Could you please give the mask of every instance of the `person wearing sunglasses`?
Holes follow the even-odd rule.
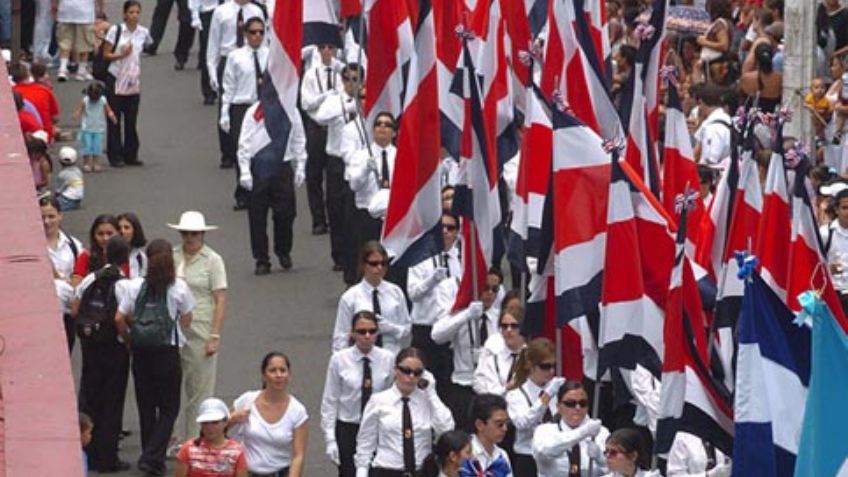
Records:
[[[336,101],[343,90],[343,83],[340,74],[343,65],[337,58],[337,47],[330,43],[317,44],[318,61],[313,62],[314,66],[304,70],[300,92],[300,105],[304,113],[303,119],[307,140],[307,152],[308,156],[306,167],[307,196],[312,220],[312,235],[322,235],[328,233],[328,209],[333,207],[324,200],[329,198],[331,184],[330,177],[327,178],[327,195],[324,190],[324,175],[329,173],[329,158],[326,148],[328,141],[328,128],[318,122],[317,112],[325,101]]]
[[[455,421],[465,423],[469,403],[474,396],[473,383],[474,370],[478,362],[482,347],[489,337],[498,334],[497,322],[499,311],[495,305],[496,297],[500,290],[502,278],[497,269],[491,269],[487,275],[480,301],[472,301],[467,308],[451,313],[459,288],[459,277],[444,280],[436,287],[437,319],[432,328],[431,337],[435,343],[440,345],[449,344],[453,352],[453,371],[450,377],[450,381],[439,385],[444,400],[453,413]]]
[[[364,79],[364,70],[357,63],[350,63],[342,69],[341,75],[343,91],[331,90],[318,108],[313,117],[318,124],[327,128],[327,138],[325,151],[328,159],[327,166],[327,215],[330,237],[330,250],[333,263],[333,271],[344,271],[347,260],[348,246],[351,235],[349,222],[346,216],[349,204],[353,202],[353,192],[344,179],[345,163],[343,156],[343,144],[346,149],[356,149],[367,146],[364,124],[358,115],[357,94],[356,88],[360,86],[360,79]]]
[[[418,348],[409,347],[400,351],[395,359],[394,384],[389,388],[372,396],[363,411],[355,455],[356,477],[411,477],[417,475],[426,456],[430,454],[433,440],[455,427],[451,413],[438,397],[432,377],[425,369],[425,357]]]
[[[404,294],[400,287],[384,279],[389,267],[388,255],[384,247],[377,241],[370,241],[363,245],[360,254],[360,268],[363,278],[358,284],[349,288],[340,298],[332,341],[332,351],[339,351],[349,346],[349,328],[355,313],[365,310],[373,312],[378,319],[380,331],[376,344],[392,352],[397,352],[407,343],[411,332],[411,323]]]
[[[230,156],[236,158],[242,125],[246,111],[253,103],[258,102],[268,58],[268,47],[265,41],[265,23],[261,18],[255,17],[246,21],[243,28],[246,44],[233,50],[228,54],[221,84],[221,112],[219,120],[219,127],[230,135],[231,140],[228,144]],[[247,208],[249,192],[238,183],[241,175],[240,165],[237,160],[235,164],[236,176],[235,201],[234,210],[242,210]]]
[[[593,419],[588,416],[589,404],[588,394],[580,381],[566,381],[557,392],[557,417],[555,422],[543,424],[536,428],[533,437],[533,454],[537,463],[540,477],[580,477],[584,476],[599,477],[609,471],[602,450],[610,434],[608,430],[602,426],[600,420]],[[591,466],[592,472],[588,474]]]
[[[215,8],[210,21],[205,59],[210,87],[221,96],[222,92],[219,88],[222,82],[228,56],[230,52],[245,45],[246,41],[244,25],[252,18],[266,19],[266,15],[260,6],[250,0],[233,0],[221,3]],[[219,148],[221,155],[220,168],[233,168],[236,160],[232,153],[234,149],[230,144],[231,138],[229,133],[218,127]],[[223,104],[219,100],[219,117],[222,112]]]
[[[661,475],[658,471],[650,471],[651,459],[651,453],[639,431],[631,428],[622,428],[615,431],[607,438],[603,455],[605,456],[610,473],[606,474],[606,477],[657,477]]]
[[[556,377],[556,356],[554,344],[548,338],[536,338],[530,342],[519,357],[516,365],[515,388],[507,392],[506,397],[510,419],[516,428],[516,437],[512,464],[516,476],[533,476],[538,474],[537,467],[532,450],[533,433],[539,425],[553,421],[553,415],[557,412],[555,400],[560,386],[566,381],[561,377]]]
[[[515,309],[503,309],[498,320],[499,333],[489,339],[482,349],[479,361],[474,373],[474,381],[473,388],[478,394],[491,393],[504,396],[506,392],[515,388],[515,374],[518,358],[526,345],[524,337],[520,331],[524,315],[522,308]],[[495,341],[501,341],[496,346]]]
[[[507,412],[507,405],[503,397],[499,395],[484,393],[474,397],[469,408],[469,419],[474,431],[471,444],[472,455],[481,470],[486,471],[486,475],[512,476],[512,468],[509,455],[499,444],[503,441],[507,433],[509,420]]]
[[[355,477],[355,468],[353,459],[356,448],[356,441],[362,411],[372,395],[389,388],[392,383],[392,372],[394,365],[394,354],[388,350],[375,346],[379,332],[378,318],[370,311],[359,311],[354,315],[350,335],[353,345],[334,353],[330,360],[327,371],[321,407],[321,423],[326,445],[326,455],[339,469],[338,477]]]

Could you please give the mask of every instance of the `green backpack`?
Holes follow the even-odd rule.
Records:
[[[167,303],[167,293],[156,293],[148,289],[147,282],[144,281],[135,302],[135,308],[134,319],[130,326],[132,347],[136,349],[146,349],[172,346],[171,341],[171,335],[178,342],[176,322],[169,314]]]

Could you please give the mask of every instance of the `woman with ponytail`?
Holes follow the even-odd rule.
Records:
[[[460,474],[460,468],[464,460],[471,456],[471,438],[466,432],[459,430],[454,430],[442,434],[436,442],[432,451],[425,459],[422,465],[422,470],[418,473],[419,477],[458,477]]]
[[[779,108],[782,94],[782,74],[773,70],[774,47],[770,43],[764,42],[756,46],[753,52],[756,66],[755,70],[744,73],[739,82],[739,90],[741,94],[749,97],[747,103],[749,107],[754,105],[764,112],[773,112]]]

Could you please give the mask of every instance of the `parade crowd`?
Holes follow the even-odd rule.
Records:
[[[646,476],[660,473],[653,451],[657,413],[640,414],[632,403],[613,410],[608,386],[558,376],[556,345],[548,338],[522,335],[526,290],[521,289],[520,271],[503,269],[499,260],[486,274],[482,293],[465,308],[453,309],[463,273],[460,221],[452,206],[458,158],[442,159],[442,250],[410,267],[394,266],[380,240],[397,157],[398,118],[384,111],[368,124],[360,112],[367,66],[354,42],[305,46],[299,100],[305,129],[294,132],[282,166],[268,170],[250,154],[257,137],[255,115],[270,51],[266,37],[272,5],[244,0],[157,0],[150,30],[141,24],[142,3],[125,0],[121,19],[107,20],[101,0],[36,0],[25,30],[26,55],[8,64],[17,110],[36,188],[69,348],[82,347],[82,372],[78,387],[81,431],[88,469],[103,474],[131,468],[119,455],[125,398],[129,373],[133,372],[142,450],[136,466],[149,475],[166,475],[166,458],[176,458],[175,477],[303,476],[309,430],[322,433],[326,455],[342,477],[486,476]],[[305,405],[287,391],[298,357],[271,350],[257,366],[262,388],[246,391],[230,404],[215,398],[217,361],[227,302],[227,261],[204,241],[215,229],[200,211],[173,211],[180,243],[145,237],[142,210],[96,216],[83,242],[62,230],[63,216],[84,205],[85,177],[109,167],[143,166],[137,123],[141,101],[140,72],[146,56],[158,55],[172,4],[178,5],[179,32],[174,54],[176,76],[190,63],[202,71],[198,97],[216,117],[221,169],[233,170],[233,209],[247,212],[255,275],[268,275],[272,269],[271,250],[282,270],[292,269],[295,188],[306,185],[312,236],[329,235],[332,272],[349,286],[338,300],[319,418],[311,421]],[[711,0],[705,3],[711,24],[702,34],[670,33],[665,65],[674,66],[698,169],[701,196],[707,205],[731,153],[731,122],[739,106],[775,114],[783,104],[783,0]],[[818,223],[838,292],[848,294],[848,185],[848,147],[843,137],[848,109],[848,11],[836,0],[823,0],[818,7],[816,77],[802,93],[815,128],[815,144],[809,144]],[[638,19],[651,2],[636,0],[606,1],[613,66],[611,97],[618,106],[639,46]],[[730,476],[730,457],[698,437],[679,431],[662,471],[666,476]],[[60,112],[51,81],[79,81],[86,88],[76,107],[73,125],[56,125]],[[509,209],[521,158],[518,154],[505,165],[499,183],[503,209]],[[773,149],[771,130],[757,132],[756,156],[763,178]],[[197,64],[189,55],[197,31],[200,42]],[[268,238],[269,210],[274,224]]]

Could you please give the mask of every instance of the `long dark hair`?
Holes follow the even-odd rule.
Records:
[[[421,471],[418,474],[419,477],[437,477],[445,465],[450,454],[459,452],[469,444],[471,438],[469,434],[461,430],[454,430],[443,433],[436,442],[431,453],[427,456],[423,462]]]
[[[286,367],[291,371],[291,362],[287,355],[282,352],[278,351],[269,351],[263,358],[261,362],[260,370],[263,375],[265,371],[269,365],[271,360],[278,357],[283,359],[286,363]],[[266,388],[264,382],[262,384],[262,389]]]
[[[129,246],[122,236],[116,234],[109,239],[106,246],[105,257],[107,264],[117,267],[127,263],[129,255]]]
[[[147,240],[142,227],[140,220],[137,215],[131,212],[125,212],[118,215],[117,218],[118,222],[125,220],[130,223],[133,229],[133,238],[129,243],[132,248],[139,248],[147,245]]]
[[[612,443],[620,447],[628,454],[633,452],[637,452],[636,464],[637,468],[644,470],[650,469],[651,457],[646,445],[642,436],[637,430],[630,428],[622,428],[613,432],[607,439],[607,443]]]
[[[409,346],[399,351],[396,357],[395,362],[395,366],[398,366],[404,360],[411,357],[414,358],[419,359],[426,368],[427,362],[426,356],[423,351],[418,348]]]
[[[155,239],[147,247],[146,252],[148,259],[148,269],[146,278],[146,282],[149,288],[155,293],[167,293],[168,288],[174,283],[176,277],[175,268],[173,257],[173,247],[171,243],[163,239]]]
[[[755,61],[756,59],[757,68],[761,73],[770,74],[773,70],[773,49],[771,45],[767,43],[761,43],[755,48],[754,53]]]
[[[541,337],[532,340],[521,352],[516,362],[516,370],[514,378],[516,386],[521,386],[529,377],[532,367],[541,364],[545,358],[556,355],[555,346],[549,339]]]
[[[380,242],[375,240],[371,240],[362,245],[359,256],[359,274],[362,275],[365,264],[369,256],[373,253],[379,253],[384,261],[388,262],[388,254],[386,250]]]
[[[112,225],[117,235],[119,229],[117,220],[115,216],[111,214],[100,214],[94,220],[89,231],[89,256],[87,265],[89,273],[95,271],[101,268],[106,263],[105,250],[97,244],[96,236],[96,232],[99,226],[106,224]]]

